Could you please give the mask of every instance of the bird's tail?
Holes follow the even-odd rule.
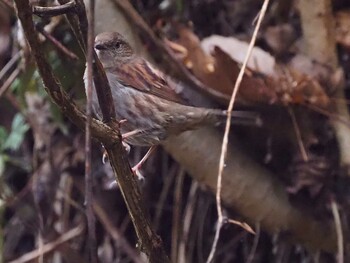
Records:
[[[202,108],[188,107],[187,111],[183,117],[183,125],[179,127],[177,126],[176,128],[179,132],[188,130],[195,129],[202,126],[218,125],[226,122],[227,116],[227,111],[216,109],[208,109]],[[232,111],[231,115],[232,117],[232,124],[243,125],[258,126],[262,126],[262,120],[256,112],[244,111]],[[177,120],[180,122],[180,119]]]
[[[232,111],[231,114],[232,118],[232,122],[233,124],[244,125],[248,125],[261,127],[263,124],[263,122],[261,118],[258,113],[249,111]],[[226,119],[227,119],[227,111],[223,111],[223,113]]]
[[[232,119],[232,124],[241,125],[257,126],[258,127],[262,126],[263,123],[260,117],[256,112],[246,111],[232,111],[231,114]],[[214,110],[212,109],[207,111],[207,116],[206,116],[208,123],[213,123],[218,124],[225,123],[227,119],[228,112],[223,110]]]

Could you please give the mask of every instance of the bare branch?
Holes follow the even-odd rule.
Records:
[[[87,96],[86,105],[86,115],[87,115],[85,127],[85,195],[86,211],[88,230],[89,262],[96,263],[98,262],[97,252],[96,235],[95,217],[93,211],[93,181],[91,167],[91,128],[92,100],[93,78],[93,69],[94,35],[94,10],[95,2],[94,0],[90,0],[90,10],[88,18],[89,22],[88,31],[87,54],[87,77],[86,98]]]
[[[338,206],[334,198],[332,198],[331,203],[331,208],[334,219],[335,226],[337,234],[337,243],[338,249],[337,262],[340,263],[344,263],[344,241],[342,228],[341,221],[338,209]]]
[[[106,106],[106,113],[107,125],[95,119],[91,120],[91,135],[102,142],[107,152],[115,175],[126,203],[140,243],[139,247],[149,258],[150,262],[168,262],[169,260],[163,248],[161,239],[156,235],[144,210],[142,203],[140,191],[134,175],[133,175],[122,145],[121,143],[119,130],[114,117],[115,112],[110,104]],[[84,130],[86,117],[63,90],[59,82],[53,74],[51,67],[45,59],[42,53],[42,49],[33,25],[31,9],[28,1],[20,0],[15,0],[17,14],[23,26],[24,32],[30,46],[44,84],[46,90],[53,100],[67,117],[80,128]],[[80,0],[77,0],[77,5],[76,7],[79,19],[69,14],[67,16],[72,25],[73,30],[83,50],[86,55],[86,46],[87,26],[87,22],[84,3]],[[101,64],[96,60],[97,69],[98,76],[102,75],[102,79],[107,80]],[[94,85],[99,87],[104,92],[110,92],[108,82],[108,80],[101,85]],[[112,102],[112,97],[107,97],[106,101]]]
[[[36,23],[35,27],[41,34],[45,36],[47,40],[48,40],[57,47],[57,49],[70,58],[70,59],[77,60],[79,59],[78,56],[71,51],[67,48],[54,37],[44,29],[41,25],[37,24]]]
[[[61,15],[71,12],[75,12],[75,1],[73,0],[71,1],[70,1],[65,4],[57,6],[50,7],[34,6],[33,5],[32,10],[33,14],[34,14],[41,17],[45,17],[49,16],[49,17]]]
[[[227,153],[228,145],[229,131],[230,133],[232,112],[235,100],[241,83],[251,54],[254,46],[261,23],[266,12],[269,0],[265,0],[263,4],[259,14],[257,23],[255,27],[253,35],[249,44],[249,47],[235,84],[229,104],[227,110],[227,117],[224,136],[222,142],[219,164],[216,194],[216,198],[218,218],[218,224],[213,242],[211,251],[208,257],[207,262],[209,263],[213,260],[220,234],[221,228],[224,223],[224,219],[222,211],[221,201],[222,183],[223,172],[225,165]]]
[[[54,241],[44,245],[43,247],[35,250],[24,255],[17,259],[10,262],[11,263],[23,263],[32,261],[41,256],[44,254],[51,252],[53,250],[64,243],[69,241],[74,238],[82,234],[83,230],[83,226],[78,226],[75,228],[70,230],[63,234]]]

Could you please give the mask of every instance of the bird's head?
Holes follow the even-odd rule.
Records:
[[[122,35],[116,32],[104,32],[96,35],[94,47],[97,54],[100,60],[104,67],[108,67],[117,66],[118,64],[122,64],[127,62],[134,56],[134,52],[130,45]]]

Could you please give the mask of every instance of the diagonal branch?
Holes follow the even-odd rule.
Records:
[[[166,255],[160,239],[154,232],[143,208],[141,198],[140,190],[128,163],[127,157],[124,153],[123,147],[121,143],[119,130],[103,123],[95,119],[91,119],[91,135],[102,143],[107,151],[115,175],[126,203],[139,240],[139,247],[149,258],[149,262],[168,262],[169,260]],[[31,8],[28,0],[15,0],[17,15],[22,24],[25,35],[34,57],[40,74],[44,83],[45,89],[52,99],[66,116],[81,129],[84,129],[86,118],[85,114],[78,109],[75,104],[62,89],[61,85],[54,75],[50,66],[42,54],[42,49],[33,25]],[[74,31],[80,44],[84,51],[86,51],[86,33],[86,29],[80,28],[79,20],[69,14],[69,21],[75,25],[77,31]],[[77,9],[79,13],[79,19],[86,18],[86,14],[81,12],[86,8],[80,5],[82,1],[77,0]],[[114,112],[106,113],[108,119],[108,124],[115,122],[113,119]],[[100,69],[100,74],[103,74],[102,65]],[[108,87],[108,85],[100,87]]]

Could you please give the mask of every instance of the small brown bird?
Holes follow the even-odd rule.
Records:
[[[154,146],[159,144],[170,136],[179,134],[185,131],[195,129],[201,126],[217,124],[226,120],[226,112],[221,110],[195,107],[186,105],[181,97],[176,91],[176,85],[173,81],[160,71],[154,67],[142,57],[136,55],[130,45],[121,34],[114,32],[105,32],[96,36],[94,48],[105,70],[111,88],[112,94],[115,104],[117,121],[125,120],[121,126],[121,131],[124,141],[132,145],[145,146]],[[256,116],[245,112],[233,112],[233,117],[246,122],[250,122],[257,121]],[[94,88],[92,99],[94,109],[98,115],[99,110],[97,96]]]

